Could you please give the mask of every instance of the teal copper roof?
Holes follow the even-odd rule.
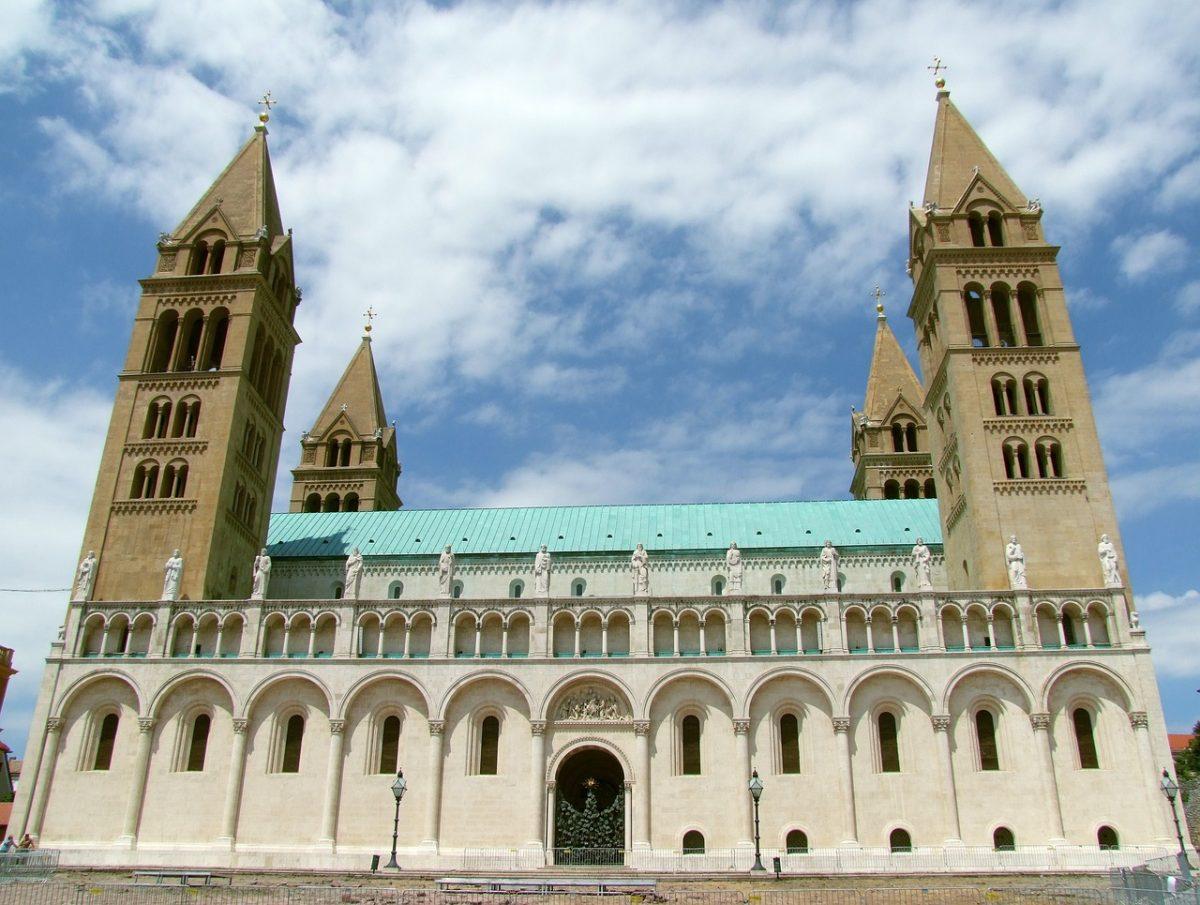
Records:
[[[726,549],[732,540],[746,550],[818,547],[828,538],[839,548],[910,548],[919,535],[933,547],[942,544],[937,500],[874,500],[746,503],[668,504],[416,510],[340,513],[276,513],[271,515],[267,542],[271,556],[304,558],[333,556],[344,557],[355,546],[366,556],[435,555],[450,543],[456,553],[484,555],[533,554],[544,542],[551,552],[591,554],[631,551],[639,541],[650,551],[709,551]]]

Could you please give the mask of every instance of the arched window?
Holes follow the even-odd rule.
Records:
[[[777,595],[781,595],[783,594],[786,582],[784,577],[780,575],[773,576],[771,583],[772,594]]]
[[[891,429],[893,452],[904,452],[904,429],[901,423],[897,422],[892,424]]]
[[[680,729],[682,758],[681,763],[681,774],[686,775],[701,775],[701,726],[699,717],[693,714],[688,714],[682,719]]]
[[[802,830],[794,829],[787,833],[785,841],[786,854],[807,854],[809,851],[809,844],[807,835]]]
[[[193,248],[191,254],[188,273],[191,275],[197,275],[205,273],[208,260],[209,248],[207,242],[201,240],[196,243]]]
[[[338,583],[334,585],[333,592],[333,599],[342,599],[344,593],[344,589],[342,584]]]
[[[342,507],[345,512],[355,512],[359,511],[360,505],[360,499],[357,493],[350,492],[344,497]]]
[[[1025,442],[1019,439],[1006,440],[1003,446],[1003,457],[1006,476],[1009,480],[1018,479],[1026,479],[1030,477],[1028,446]]]
[[[398,768],[399,743],[401,724],[398,716],[392,715],[385,718],[382,725],[380,739],[379,773],[388,774],[397,772]]]
[[[908,452],[914,452],[918,451],[917,436],[917,428],[915,422],[909,422],[905,428],[905,434],[906,448]]]
[[[1038,315],[1037,292],[1036,288],[1030,283],[1021,283],[1018,287],[1018,305],[1027,346],[1042,346],[1043,342]]]
[[[117,732],[119,724],[118,714],[110,713],[103,718],[97,740],[95,755],[93,762],[93,770],[102,771],[108,771],[111,766]]]
[[[403,583],[399,581],[395,581],[390,584],[389,589],[389,597],[392,599],[400,599],[404,588]]]
[[[933,478],[927,478],[924,483],[924,496],[928,499],[935,499],[937,495],[936,488],[936,484]]]
[[[1016,383],[1013,377],[1006,374],[998,374],[992,378],[991,384],[995,414],[999,417],[1013,416],[1018,414],[1016,392]]]
[[[575,579],[572,583],[572,596],[579,597],[583,597],[586,586],[585,580],[581,579]]]
[[[295,713],[287,721],[281,762],[280,773],[298,773],[300,768],[301,753],[305,726],[304,716]]]
[[[991,211],[987,219],[988,235],[990,243],[993,247],[1004,247],[1002,216],[998,211]]]
[[[497,775],[498,769],[498,753],[500,733],[500,725],[499,720],[496,716],[490,715],[484,718],[480,726],[479,765],[478,774],[483,775]]]
[[[915,479],[909,478],[904,483],[904,499],[916,499],[920,498],[920,482]]]
[[[984,348],[990,345],[988,335],[984,310],[982,293],[976,287],[964,291],[964,300],[967,316],[968,328],[972,345],[977,348]]]
[[[1048,389],[1048,381],[1041,374],[1029,374],[1024,378],[1023,385],[1028,415],[1051,415],[1051,410]]]
[[[159,468],[156,462],[150,461],[139,464],[135,469],[130,495],[132,499],[151,499],[155,497],[158,484]]]
[[[324,500],[323,507],[323,511],[328,512],[337,512],[340,508],[340,495],[336,493],[328,493]]]
[[[884,499],[900,499],[900,485],[898,481],[894,480],[887,480],[884,485]]]
[[[217,239],[211,247],[207,264],[206,272],[210,274],[219,274],[222,269],[223,261],[226,245],[224,239]]]
[[[995,730],[995,721],[991,712],[985,709],[980,709],[975,716],[975,725],[980,761],[980,769],[984,771],[996,771],[1000,770]]]
[[[1013,325],[1010,301],[1010,292],[1006,285],[998,283],[991,286],[991,298],[992,308],[998,333],[998,345],[1005,347],[1012,347],[1017,345]]]
[[[204,351],[201,364],[201,370],[217,370],[221,368],[228,333],[229,317],[227,309],[217,308],[209,315],[207,329],[204,342]]]
[[[897,571],[892,573],[890,578],[891,584],[891,589],[893,593],[899,593],[903,592],[905,577],[904,572]]]
[[[1051,438],[1044,438],[1037,441],[1035,449],[1039,478],[1060,478],[1064,477],[1061,445],[1055,440]]]
[[[459,599],[463,596],[464,586],[462,582],[457,580],[452,583],[451,592],[452,599]]]
[[[779,721],[780,756],[781,774],[800,774],[799,723],[796,714],[788,713],[782,716]]]
[[[910,853],[912,850],[912,843],[910,834],[905,829],[894,829],[889,836],[889,846],[892,853]]]
[[[973,247],[985,247],[985,229],[982,215],[977,211],[972,211],[968,218],[968,223]]]
[[[993,842],[994,850],[998,852],[1010,852],[1015,851],[1015,837],[1011,829],[1001,826],[996,829],[993,833]]]
[[[143,439],[162,438],[167,437],[167,429],[171,414],[172,404],[170,400],[165,398],[153,400],[148,407],[143,432]]]
[[[351,451],[352,445],[350,438],[347,438],[342,441],[338,466],[344,467],[348,467],[350,464]]]
[[[1119,838],[1117,832],[1111,827],[1106,825],[1100,827],[1097,832],[1097,841],[1099,848],[1103,851],[1113,851],[1119,849]]]
[[[725,588],[725,582],[723,578],[718,576],[713,578],[711,582],[711,592],[713,596],[722,596]]]
[[[179,333],[181,341],[178,346],[174,365],[174,371],[192,371],[196,369],[204,326],[204,314],[199,308],[193,308],[184,315]]]
[[[900,760],[898,742],[897,720],[894,714],[888,711],[884,711],[877,717],[877,723],[880,758],[880,772],[900,773]]]
[[[178,330],[178,312],[170,308],[160,314],[156,323],[152,351],[148,365],[148,370],[152,373],[159,373],[164,372],[168,369]]]
[[[1080,768],[1085,769],[1099,769],[1097,750],[1094,737],[1092,716],[1087,709],[1081,707],[1074,710],[1072,716],[1074,732],[1078,749]]]
[[[304,505],[304,512],[309,513],[321,512],[322,501],[320,495],[316,493],[311,493],[306,497]]]
[[[510,583],[509,593],[509,597],[513,599],[518,599],[522,597],[524,586],[523,582],[519,580],[515,580]]]
[[[189,744],[186,771],[191,772],[200,772],[204,770],[206,752],[211,726],[211,716],[203,713],[196,716],[193,722]]]
[[[1062,622],[1063,633],[1063,637],[1068,647],[1077,645],[1078,641],[1076,632],[1074,619],[1069,611],[1065,611],[1060,614]]]
[[[684,834],[682,842],[682,852],[684,855],[695,854],[704,854],[705,850],[705,838],[701,832],[694,830],[690,830]]]
[[[327,444],[326,462],[325,463],[326,467],[333,467],[337,465],[338,461],[340,442],[338,439],[330,439]]]

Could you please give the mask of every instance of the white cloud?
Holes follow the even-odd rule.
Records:
[[[1175,307],[1181,314],[1190,315],[1200,312],[1200,280],[1193,280],[1182,287],[1178,292],[1175,298]]]
[[[1110,482],[1115,504],[1122,519],[1134,519],[1148,514],[1166,505],[1179,504],[1200,499],[1200,462],[1193,461],[1140,470],[1128,471],[1115,475]]]
[[[1135,236],[1127,235],[1117,238],[1112,244],[1113,251],[1119,256],[1121,273],[1127,278],[1133,280],[1147,275],[1154,271],[1167,272],[1178,270],[1186,263],[1187,243],[1182,237],[1168,230],[1159,230]]]
[[[21,445],[37,455],[10,456],[0,474],[0,495],[5,501],[4,517],[0,521],[0,569],[5,589],[69,588],[111,409],[111,399],[88,389],[58,382],[32,381],[0,362],[0,436],[21,438]],[[36,698],[41,663],[66,613],[67,592],[21,593],[0,590],[0,606],[5,614],[2,643],[13,648],[18,675],[11,681],[3,715],[5,741],[20,751]]]
[[[1159,673],[1173,677],[1200,677],[1200,647],[1195,642],[1200,636],[1200,591],[1191,588],[1178,596],[1159,591],[1144,595],[1136,595],[1136,603],[1143,625],[1147,630],[1147,639],[1152,646],[1155,665]]]

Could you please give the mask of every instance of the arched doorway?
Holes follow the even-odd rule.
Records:
[[[624,860],[625,826],[624,793],[624,774],[620,762],[614,755],[602,749],[589,747],[580,749],[566,757],[556,771],[556,801],[554,819],[555,864],[622,864]]]

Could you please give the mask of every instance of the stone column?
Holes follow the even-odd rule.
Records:
[[[875,653],[875,646],[873,624],[873,618],[868,614],[865,618],[865,625],[867,637],[867,649],[869,653]]]
[[[891,624],[893,644],[893,652],[900,652],[900,644],[898,628],[898,616],[893,615],[891,619]]]
[[[773,615],[769,620],[771,651],[772,656],[778,654],[777,638],[776,621]]]
[[[1061,648],[1066,649],[1067,645],[1064,626],[1064,616],[1062,612],[1057,612],[1055,616],[1060,644]]]
[[[548,840],[547,849],[551,849],[556,845],[554,823],[556,811],[556,783],[553,779],[546,783],[545,792],[543,798],[546,800],[548,808],[548,818],[544,829],[547,840]],[[552,863],[552,859],[548,858],[546,863]]]
[[[132,772],[132,784],[126,806],[122,835],[120,841],[132,848],[136,845],[136,838],[141,815],[153,739],[153,732],[156,721],[154,718],[138,718],[139,733],[134,765]]]
[[[825,641],[825,618],[823,615],[816,620],[816,626],[818,647],[819,651],[823,653],[826,652]]]
[[[737,752],[737,759],[740,775],[739,786],[749,782],[752,771],[749,734],[750,730],[750,720],[735,719],[733,723]],[[748,793],[740,796],[741,802],[738,808],[738,846],[753,846],[753,817],[751,797]]]
[[[986,618],[987,626],[988,642],[993,650],[996,646],[994,615],[991,611],[989,611]]]
[[[839,759],[839,771],[842,775],[843,809],[843,844],[858,847],[856,811],[849,733],[851,728],[851,721],[849,717],[833,717],[833,724]]]
[[[934,715],[932,721],[937,739],[938,755],[942,772],[946,804],[946,819],[948,832],[947,843],[961,844],[961,827],[953,765],[950,734],[951,718],[947,715]]]
[[[679,615],[673,615],[673,655],[677,657],[681,656],[680,644]]]
[[[608,621],[606,617],[602,623],[602,645],[601,656],[607,658],[609,650],[608,639]]]
[[[218,623],[218,625],[215,642],[214,658],[220,659],[221,655],[224,626],[224,621]],[[127,644],[128,642],[128,635],[127,637]]]
[[[707,656],[707,643],[706,618],[701,620],[699,625],[700,635],[700,656]]]
[[[533,720],[531,724],[531,791],[534,801],[534,812],[529,845],[538,848],[543,847],[546,822],[545,806],[546,802],[545,759],[545,734],[547,723],[543,720]]]
[[[1045,795],[1050,807],[1051,844],[1061,844],[1065,842],[1062,811],[1053,759],[1052,748],[1051,718],[1049,713],[1034,713],[1030,716],[1042,769]]]
[[[575,658],[579,658],[581,654],[581,619],[576,618],[574,622],[574,628],[573,655]]]
[[[439,843],[439,829],[442,788],[444,729],[444,720],[429,720],[430,740],[429,773],[429,796],[427,804],[423,845],[437,850]]]
[[[964,650],[969,651],[973,649],[970,642],[969,623],[967,614],[964,612],[962,619],[961,629],[962,633],[962,641]]]
[[[1091,635],[1090,627],[1087,613],[1085,612],[1081,618],[1086,648],[1093,648],[1093,641]]]
[[[632,811],[633,782],[626,780],[623,785],[623,801],[626,818],[625,823],[625,830],[623,844],[626,851],[632,850],[633,845],[632,839],[633,835],[632,822],[629,817]]]
[[[634,826],[634,846],[649,848],[651,828],[651,762],[649,736],[651,725],[649,721],[635,721],[633,725],[635,736],[635,758],[638,775],[635,779]]]
[[[508,658],[508,651],[509,643],[508,638],[509,626],[507,621],[502,622],[502,637],[501,658]]]
[[[289,619],[285,624],[282,646],[282,659],[288,659],[290,655],[289,649],[290,644],[291,623]],[[266,642],[266,633],[264,630],[263,647],[265,654]]]
[[[343,750],[345,721],[340,719],[329,720],[330,741],[329,758],[327,770],[320,842],[335,847],[343,770]]]
[[[315,654],[315,646],[316,624],[315,620],[310,623],[307,651],[307,658],[312,659]]]
[[[230,766],[227,783],[225,804],[223,814],[221,835],[218,841],[227,845],[231,848],[235,840],[245,768],[248,724],[248,719],[235,718],[232,722],[233,734]]]
[[[479,658],[481,655],[481,633],[482,625],[481,620],[477,619],[475,623],[474,653],[473,654],[474,658]]]
[[[40,836],[50,789],[53,781],[64,719],[52,717],[47,719],[46,724],[44,751],[41,761],[43,766],[34,788],[32,808],[25,826],[25,832],[35,838]]]
[[[402,656],[405,658],[410,658],[411,626],[411,620],[405,620],[405,627]],[[382,652],[382,639],[381,637],[380,652]]]
[[[1148,727],[1148,714],[1144,711],[1131,711],[1128,715],[1130,723],[1135,735],[1143,774],[1146,778],[1142,784],[1149,813],[1158,814],[1156,830],[1160,838],[1171,840],[1174,832],[1173,818],[1164,813],[1163,803],[1164,799],[1159,786],[1160,769],[1154,760]]]

